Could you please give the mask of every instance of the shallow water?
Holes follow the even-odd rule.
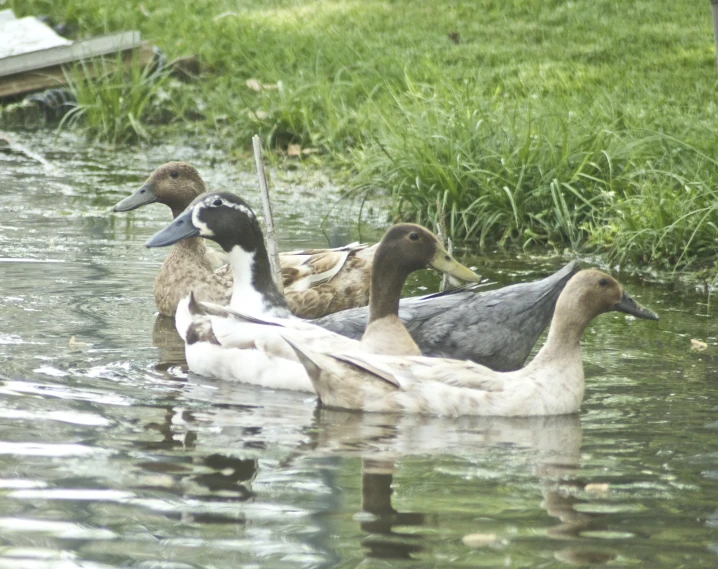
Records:
[[[130,214],[111,214],[111,206],[138,187],[153,168],[171,158],[197,163],[210,188],[231,188],[258,205],[254,173],[222,163],[223,153],[210,147],[161,147],[114,152],[88,147],[70,136],[11,135],[27,152],[0,152],[0,552],[0,567],[42,568],[343,567],[557,567],[569,564],[656,567],[715,567],[718,563],[718,417],[713,381],[718,381],[718,330],[708,298],[662,283],[649,284],[620,275],[633,296],[662,314],[657,324],[608,313],[595,321],[585,335],[586,400],[579,416],[523,420],[401,418],[317,409],[312,396],[258,389],[187,375],[171,326],[154,316],[151,282],[165,252],[143,248],[146,238],[169,221],[169,212],[157,204]],[[302,171],[273,178],[275,212],[283,248],[326,245],[317,225],[338,193],[319,176],[305,185]],[[473,259],[483,274],[500,283],[539,278],[563,264],[563,259],[489,256]],[[336,208],[325,225],[333,245],[356,238],[356,205]],[[411,280],[414,290],[434,289],[435,276]],[[691,352],[690,338],[708,342],[707,351]]]

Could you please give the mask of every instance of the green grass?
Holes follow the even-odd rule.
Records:
[[[59,127],[81,124],[89,134],[102,140],[117,144],[150,139],[151,135],[145,125],[163,114],[159,106],[169,84],[169,76],[167,72],[157,68],[153,61],[143,68],[133,60],[129,66],[122,65],[121,58],[117,56],[112,58],[98,58],[92,61],[84,61],[65,73],[68,88],[73,94],[75,101],[74,105],[61,121]]]
[[[98,0],[9,0],[18,15],[43,14],[75,26],[79,37],[124,29],[138,29],[170,57],[196,53],[204,69],[199,82],[172,87],[171,96],[146,95],[151,112],[130,128],[128,139],[152,130],[151,116],[175,118],[175,133],[189,127],[214,132],[238,149],[247,149],[252,134],[259,133],[269,148],[282,150],[292,143],[321,150],[308,159],[337,167],[355,193],[387,192],[393,197],[395,217],[432,224],[441,210],[451,235],[489,247],[549,245],[601,252],[614,261],[693,270],[716,266],[718,106],[716,102],[716,69],[709,3],[690,0],[520,0],[353,1],[137,0],[109,5]],[[109,123],[129,114],[111,101],[96,104],[112,107]],[[246,86],[249,78],[277,88],[254,91]],[[189,116],[201,116],[199,123],[187,124]]]

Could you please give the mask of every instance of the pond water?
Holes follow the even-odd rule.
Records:
[[[166,251],[144,249],[144,240],[169,222],[169,211],[157,204],[129,214],[111,214],[111,206],[136,189],[155,167],[171,158],[195,162],[211,188],[231,189],[259,205],[254,172],[224,162],[224,153],[205,142],[196,147],[166,146],[109,152],[63,134],[12,134],[15,151],[0,148],[0,354],[0,567],[51,568],[423,567],[552,567],[596,565],[643,567],[715,567],[718,563],[718,350],[718,328],[710,298],[661,281],[649,283],[627,275],[619,275],[632,295],[661,314],[660,322],[640,321],[612,313],[597,318],[584,336],[586,399],[579,415],[525,420],[404,418],[320,410],[309,395],[258,389],[188,374],[172,326],[156,317],[151,293],[153,277]],[[322,178],[300,171],[273,176],[274,205],[282,248],[335,244],[357,238],[357,204],[342,204],[318,227],[339,193]],[[559,267],[567,259],[495,256],[469,259],[486,276],[501,284],[538,278]],[[435,289],[438,278],[426,274],[411,281],[412,292]],[[382,209],[376,207],[363,239],[377,238]],[[706,351],[690,351],[691,338],[708,343]]]

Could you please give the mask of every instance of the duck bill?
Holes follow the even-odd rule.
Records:
[[[614,306],[614,310],[626,313],[641,318],[652,320],[658,320],[659,316],[654,312],[649,309],[644,307],[639,304],[624,292],[621,301]]]
[[[145,244],[148,248],[169,246],[182,240],[199,234],[199,229],[192,224],[192,209],[189,209],[176,218],[171,224],[151,237]]]
[[[156,202],[158,199],[153,190],[152,185],[148,183],[144,185],[132,195],[124,199],[113,207],[113,212],[125,212],[133,210],[145,205]]]
[[[444,248],[438,246],[436,254],[428,264],[433,268],[463,281],[468,282],[481,282],[481,277],[468,268],[463,265],[450,256]]]

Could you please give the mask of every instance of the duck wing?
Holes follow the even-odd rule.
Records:
[[[287,338],[305,369],[322,404],[327,406],[375,412],[404,412],[455,416],[469,414],[499,414],[501,403],[506,396],[505,391],[510,390],[509,384],[501,381],[500,374],[475,363],[420,357],[382,356],[357,353],[331,353],[314,351],[303,344]],[[446,381],[447,378],[462,376],[467,376],[456,381]]]
[[[283,283],[285,292],[292,291],[302,291],[314,286],[328,282],[342,270],[349,255],[368,247],[367,245],[356,242],[345,246],[331,249],[311,249],[280,253]]]
[[[304,318],[316,318],[343,310],[368,305],[373,258],[379,244],[368,246],[356,242],[341,248],[294,251],[280,255],[285,297],[294,315]]]
[[[550,321],[557,298],[570,278],[579,268],[579,262],[573,261],[552,275],[542,280],[512,285],[495,290],[481,292],[471,288],[460,289],[456,292],[403,299],[400,304],[399,315],[424,355],[472,360],[498,371],[510,371],[521,367],[541,334]],[[359,338],[363,333],[367,318],[367,309],[355,309],[330,315],[315,321],[319,325],[348,337]]]
[[[221,306],[198,302],[192,296],[180,302],[177,313],[176,324],[181,335],[185,337],[185,356],[190,370],[201,375],[252,384],[270,388],[313,392],[313,388],[305,369],[297,360],[293,351],[275,331],[282,327],[274,322],[267,322],[250,317],[243,321],[238,313]]]
[[[188,330],[193,329],[195,334],[202,330],[202,341],[211,341],[226,348],[255,349],[265,352],[268,356],[296,360],[295,354],[286,344],[280,332],[297,338],[310,347],[318,347],[331,350],[350,350],[359,349],[359,342],[334,333],[311,323],[294,318],[281,318],[269,315],[256,316],[243,313],[226,306],[196,300],[193,294],[181,301],[177,311],[176,324],[179,334],[189,342],[190,335]]]

